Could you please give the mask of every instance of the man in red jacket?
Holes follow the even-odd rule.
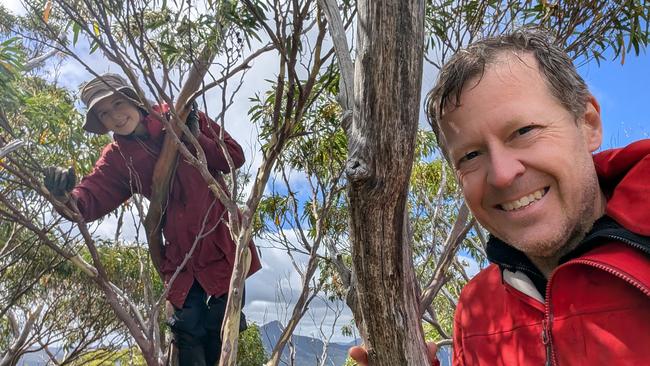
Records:
[[[179,364],[196,366],[213,365],[218,361],[221,347],[220,331],[224,316],[230,279],[234,265],[235,245],[227,225],[228,215],[221,202],[215,197],[198,170],[180,156],[172,180],[163,223],[163,231],[166,241],[163,258],[157,269],[169,288],[168,300],[175,310],[169,322],[179,349]],[[62,200],[73,198],[85,221],[93,221],[112,211],[136,193],[149,198],[151,194],[153,170],[161,150],[166,132],[161,121],[145,110],[134,89],[118,74],[106,74],[87,82],[81,91],[81,97],[88,110],[83,128],[91,133],[102,134],[112,131],[114,141],[104,148],[92,172],[77,185],[74,170],[51,167],[46,171],[45,184],[52,194]],[[218,182],[225,186],[221,175],[244,164],[244,153],[238,143],[223,130],[223,149],[219,144],[221,128],[201,112],[193,110],[187,121],[190,131],[194,134],[205,154],[209,171]],[[260,269],[260,261],[252,241],[249,248],[252,255],[248,275]],[[192,257],[183,267],[182,261],[198,239]],[[167,113],[166,106],[155,107],[159,113]],[[245,328],[245,320],[242,313],[241,328]],[[227,153],[234,166],[229,166]]]
[[[600,107],[564,51],[552,43],[543,31],[522,28],[510,34],[482,40],[455,55],[441,70],[437,84],[428,95],[427,108],[433,130],[446,157],[453,166],[466,201],[474,216],[491,234],[486,250],[491,264],[472,279],[462,291],[454,319],[454,365],[641,365],[650,363],[650,201],[650,140],[643,140],[621,149],[610,150],[591,156],[600,146],[602,138]],[[360,349],[351,351],[358,359],[364,356]]]

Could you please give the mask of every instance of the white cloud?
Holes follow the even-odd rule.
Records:
[[[0,0],[0,4],[7,8],[9,10],[13,13],[17,15],[22,15],[26,13],[26,11],[21,1],[17,0]]]

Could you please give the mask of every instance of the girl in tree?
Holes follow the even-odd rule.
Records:
[[[229,283],[233,268],[236,248],[227,225],[228,215],[221,202],[215,197],[198,170],[180,156],[176,163],[162,222],[165,243],[159,258],[152,252],[152,260],[169,288],[167,299],[173,310],[168,322],[179,350],[180,365],[213,365],[218,361],[221,347],[220,333],[226,306]],[[134,89],[120,75],[105,74],[85,84],[81,90],[81,98],[87,107],[84,130],[98,134],[112,132],[114,141],[105,146],[92,172],[77,184],[74,169],[52,167],[46,168],[45,185],[55,198],[64,202],[72,198],[85,221],[93,221],[111,212],[136,193],[151,197],[153,171],[162,147],[166,131],[162,122],[152,114],[148,114]],[[223,150],[218,142],[221,128],[204,114],[193,109],[186,122],[205,154],[209,171],[217,181],[224,185],[222,174],[242,166],[245,160],[241,146],[223,130]],[[248,276],[262,268],[252,241],[248,247],[251,253]],[[181,268],[183,260],[197,240],[196,247],[190,260]],[[153,107],[157,113],[168,113],[167,105]],[[245,318],[242,313],[240,331],[246,328]],[[170,283],[171,277],[177,272],[177,277]],[[228,164],[227,153],[234,166]],[[193,152],[193,147],[188,143],[188,149]]]

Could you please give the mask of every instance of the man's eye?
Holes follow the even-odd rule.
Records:
[[[521,128],[516,131],[518,135],[523,135],[533,130],[536,127],[533,125],[529,125],[531,126],[528,126]]]
[[[461,163],[464,162],[471,160],[479,156],[479,152],[477,151],[473,151],[464,155],[460,160]]]

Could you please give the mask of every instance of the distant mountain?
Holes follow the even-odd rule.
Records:
[[[290,339],[295,347],[295,365],[306,366],[318,365],[323,351],[324,344],[321,340],[307,336],[293,335]],[[260,333],[265,350],[270,354],[274,346],[277,342],[284,328],[279,321],[273,321],[260,327]],[[328,345],[326,355],[327,360],[326,365],[336,366],[340,366],[344,364],[347,357],[347,349],[356,343],[352,342],[347,344],[329,343]],[[283,351],[281,359],[289,365],[290,353],[288,344]]]
[[[323,349],[323,342],[318,339],[306,336],[294,335],[291,338],[296,350],[295,363],[296,366],[311,366],[318,365]],[[360,339],[351,342],[342,344],[338,343],[329,343],[327,351],[327,360],[326,365],[337,366],[343,366],[347,357],[347,352],[350,347],[361,343]],[[277,342],[284,328],[280,322],[273,321],[260,327],[260,332],[265,351],[270,355],[273,347]],[[442,366],[451,366],[451,351],[449,347],[442,347],[438,353],[438,357]],[[281,359],[289,365],[290,353],[288,345],[284,350]]]

